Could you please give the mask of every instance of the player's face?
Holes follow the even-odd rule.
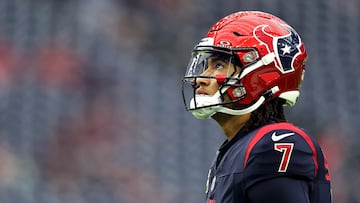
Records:
[[[236,66],[235,66],[227,59],[225,59],[221,57],[213,56],[214,57],[209,57],[207,60],[207,67],[201,74],[201,76],[206,76],[210,77],[223,76],[229,77],[235,73],[235,75],[239,73],[240,72],[240,68]],[[196,91],[196,94],[214,95],[218,90],[219,89],[219,85],[218,81],[214,78],[201,78],[201,77],[196,79],[196,86],[198,87]]]

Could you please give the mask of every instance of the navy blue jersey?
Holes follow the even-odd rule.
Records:
[[[230,142],[225,142],[220,148],[208,174],[208,179],[206,185],[206,194],[208,203],[241,203],[274,202],[280,203],[285,202],[331,203],[331,198],[330,177],[326,161],[323,152],[314,138],[310,136],[301,129],[289,123],[276,123],[267,125],[246,135],[240,131]]]

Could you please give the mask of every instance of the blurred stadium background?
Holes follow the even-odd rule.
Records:
[[[358,61],[360,54],[360,0],[265,0],[261,1],[229,0],[225,1],[189,0],[0,0],[0,203],[7,203],[111,203],[163,203],[204,202],[204,187],[207,171],[217,148],[224,139],[216,123],[212,121],[198,121],[184,111],[180,90],[180,82],[194,45],[219,18],[239,10],[260,10],[272,13],[286,20],[301,34],[310,56],[302,94],[297,106],[288,112],[288,119],[312,132],[323,146],[329,160],[335,203],[351,203],[360,202],[360,194],[357,190],[360,183],[360,149],[360,109],[360,71]]]

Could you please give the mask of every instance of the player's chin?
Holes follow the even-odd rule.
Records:
[[[235,116],[233,115],[232,115],[220,112],[216,112],[215,114],[211,116],[211,118],[218,122],[222,122],[228,120],[233,117]]]

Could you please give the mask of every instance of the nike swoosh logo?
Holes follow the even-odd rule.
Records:
[[[271,137],[271,139],[275,142],[285,138],[289,136],[291,136],[295,134],[296,133],[288,133],[277,135],[276,136],[276,132],[274,132]]]

